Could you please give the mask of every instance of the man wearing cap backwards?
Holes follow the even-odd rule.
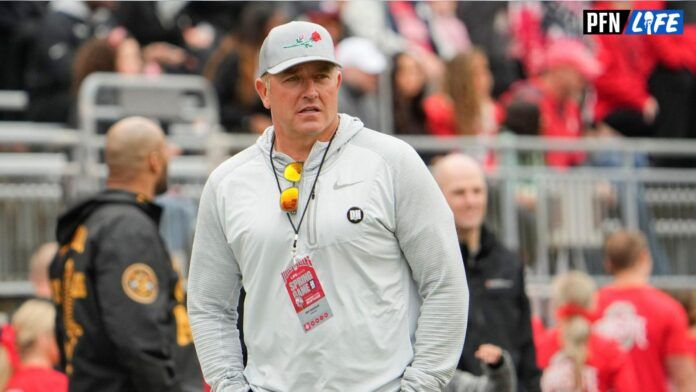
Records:
[[[274,121],[255,144],[221,164],[209,177],[202,194],[189,277],[189,312],[197,351],[206,379],[214,391],[441,391],[452,376],[464,340],[469,293],[459,257],[453,217],[427,168],[412,148],[397,139],[365,128],[359,119],[337,112],[337,96],[342,78],[329,34],[322,26],[305,22],[292,22],[272,29],[260,50],[257,90]],[[244,329],[249,361],[244,368],[236,324],[239,290],[246,290]]]

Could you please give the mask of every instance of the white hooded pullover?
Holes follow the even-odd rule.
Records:
[[[309,255],[334,316],[306,333],[295,311],[280,273],[289,266],[294,232],[285,213],[279,209],[279,193],[269,158],[273,128],[267,129],[257,143],[224,162],[210,176],[202,193],[189,276],[188,308],[195,344],[205,377],[215,391],[418,391],[441,391],[452,376],[463,346],[468,312],[468,291],[451,211],[426,166],[412,148],[400,140],[365,128],[360,120],[341,113],[340,124],[317,181],[315,193],[299,231],[298,256]],[[297,215],[291,216],[297,226],[328,142],[316,142],[303,166]],[[244,368],[236,323],[239,292],[242,285],[247,292],[244,307],[244,331],[248,354],[248,365]],[[272,157],[283,190],[291,185],[283,177],[283,169],[293,159],[275,150]],[[363,211],[363,220],[355,224],[348,219],[348,210],[355,206]]]

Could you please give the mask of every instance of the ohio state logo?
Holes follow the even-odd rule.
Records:
[[[603,336],[617,341],[624,351],[629,351],[634,347],[645,350],[648,346],[646,327],[647,322],[645,318],[638,314],[633,304],[627,301],[616,301],[605,310],[602,317],[594,326],[594,331]]]

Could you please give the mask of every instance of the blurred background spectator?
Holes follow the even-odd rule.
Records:
[[[38,23],[45,10],[45,4],[38,2],[29,2],[9,1],[0,3],[0,56],[3,60],[0,64],[0,90],[7,89],[25,89],[24,70],[30,55],[29,50],[32,39],[39,27]]]
[[[346,27],[347,35],[363,37],[374,40],[380,49],[388,56],[392,56],[407,49],[407,40],[392,28],[392,21],[389,14],[386,2],[366,0],[357,0],[343,3],[340,3],[341,20]]]
[[[118,28],[111,31],[107,37],[103,38],[92,38],[79,47],[73,65],[73,72],[72,81],[73,83],[72,92],[76,96],[84,79],[94,72],[114,72],[124,74],[137,74],[143,71],[143,61],[141,48],[137,40],[127,34],[123,28]]]
[[[512,358],[521,391],[531,392],[540,390],[540,372],[536,365],[536,355],[532,332],[530,303],[525,290],[524,265],[515,254],[510,251],[484,223],[488,200],[488,188],[482,167],[471,157],[458,152],[441,158],[434,163],[432,172],[453,214],[469,290],[470,311],[464,346],[457,368],[475,375],[481,375],[483,370],[475,354],[481,344],[494,344],[509,352]]]
[[[493,135],[497,134],[502,115],[501,110],[491,96],[493,84],[493,80],[486,55],[482,50],[476,48],[456,55],[446,64],[446,71],[442,91],[429,96],[424,102],[427,119],[427,129],[430,134],[437,135]]]
[[[265,109],[254,88],[254,81],[257,77],[258,53],[264,38],[273,27],[283,23],[287,17],[283,8],[264,3],[250,5],[242,11],[240,28],[229,33],[214,51],[205,67],[204,76],[212,82],[218,97],[220,108],[221,123],[228,131],[260,133],[271,124],[269,111]]]
[[[379,129],[379,121],[382,108],[378,97],[379,77],[386,69],[387,60],[372,41],[359,37],[351,37],[343,40],[336,46],[336,58],[342,65],[342,73],[343,79],[339,94],[339,105],[340,111],[356,116],[370,129]]]
[[[54,332],[56,311],[52,303],[43,300],[33,299],[22,304],[13,315],[11,323],[3,327],[0,348],[0,390],[15,391],[45,391],[68,392],[68,378],[63,374],[53,369],[59,362],[59,354]]]
[[[438,1],[436,2],[424,2],[421,8],[421,13],[428,27],[435,51],[439,57],[446,61],[451,59],[458,54],[467,51],[471,46],[471,44],[466,26],[456,15],[457,1]]]
[[[522,76],[520,67],[514,55],[512,43],[511,17],[514,13],[514,8],[519,2],[486,2],[466,1],[458,3],[457,14],[466,26],[471,41],[473,45],[483,48],[489,60],[494,82],[493,95],[497,97],[508,89],[509,85]]]
[[[306,14],[308,21],[319,24],[326,28],[331,36],[334,43],[338,43],[344,38],[346,29],[341,19],[341,9],[346,3],[342,2],[338,4],[326,1],[327,2],[321,2],[317,8],[308,10]]]
[[[120,2],[115,12],[117,20],[130,32],[143,47],[146,55],[157,59],[159,63],[166,67],[166,72],[181,73],[200,73],[205,60],[210,53],[215,40],[215,30],[211,23],[194,21],[189,14],[188,5],[195,2],[179,1],[162,2],[158,1],[142,1],[140,2]]]
[[[91,74],[97,72],[105,72],[118,73],[124,75],[132,75],[141,73],[146,69],[140,45],[136,39],[128,35],[127,31],[121,27],[116,27],[106,37],[102,38],[93,37],[84,42],[78,49],[72,65],[72,82],[69,111],[67,123],[73,126],[78,127],[77,109],[78,94],[84,80]],[[161,68],[151,59],[147,68],[150,73],[159,73]]]
[[[26,67],[25,79],[30,101],[27,112],[27,118],[34,121],[66,123],[68,117],[71,100],[70,95],[72,66],[75,54],[79,46],[93,36],[104,37],[115,24],[110,8],[114,6],[112,2],[59,0],[50,3],[47,11],[39,23],[40,28],[36,29],[29,61]]]
[[[612,282],[598,292],[597,308],[600,319],[595,324],[594,331],[606,338],[612,339],[621,345],[622,349],[627,352],[636,372],[637,383],[643,389],[657,392],[668,390],[668,381],[675,385],[676,391],[690,391],[696,388],[696,368],[688,353],[686,342],[688,326],[686,313],[677,301],[649,284],[652,266],[652,261],[645,237],[640,232],[620,230],[609,235],[604,244],[605,266],[613,278]]]
[[[598,50],[597,56],[605,71],[596,79],[597,99],[595,106],[595,120],[605,122],[625,136],[635,137],[696,138],[696,125],[692,108],[696,105],[696,36],[695,5],[691,3],[654,1],[646,4],[644,8],[659,9],[685,9],[684,35],[645,36],[629,35],[594,35]],[[654,160],[655,165],[693,167],[693,160],[659,158]],[[629,9],[633,6],[631,2],[595,2],[594,7],[598,9]]]
[[[543,333],[537,344],[537,362],[543,371],[541,383],[543,392],[557,391],[584,390],[607,391],[636,391],[640,389],[636,381],[634,369],[627,355],[617,343],[592,332],[591,326],[594,319],[594,310],[596,285],[590,276],[577,270],[554,278],[552,300],[555,311],[557,325]]]
[[[563,39],[552,44],[545,53],[544,64],[539,75],[513,84],[506,96],[501,99],[506,105],[510,105],[517,100],[536,104],[539,110],[540,124],[539,135],[551,138],[565,138],[576,139],[583,136],[585,128],[585,123],[582,118],[581,108],[586,86],[600,73],[600,66],[590,51],[580,41]],[[583,164],[585,157],[583,153],[571,152],[549,152],[546,156],[547,164],[554,167],[563,168]]]
[[[396,55],[393,59],[392,78],[392,90],[394,125],[394,132],[397,134],[426,134],[426,117],[423,105],[426,94],[426,76],[419,58],[410,53],[404,52]]]

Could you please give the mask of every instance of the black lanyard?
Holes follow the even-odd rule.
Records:
[[[326,157],[332,142],[337,133],[337,129],[330,139],[319,165],[316,177],[315,178],[304,209],[300,217],[297,227],[293,223],[289,212],[285,212],[294,232],[294,238],[292,248],[293,259],[297,248],[297,242],[300,228],[309,206],[310,201],[314,198],[315,187]],[[272,137],[272,144],[270,149],[269,158],[279,191],[282,195],[282,190],[272,157],[272,153],[275,141],[275,131]],[[298,195],[298,203],[299,201],[299,193]]]

